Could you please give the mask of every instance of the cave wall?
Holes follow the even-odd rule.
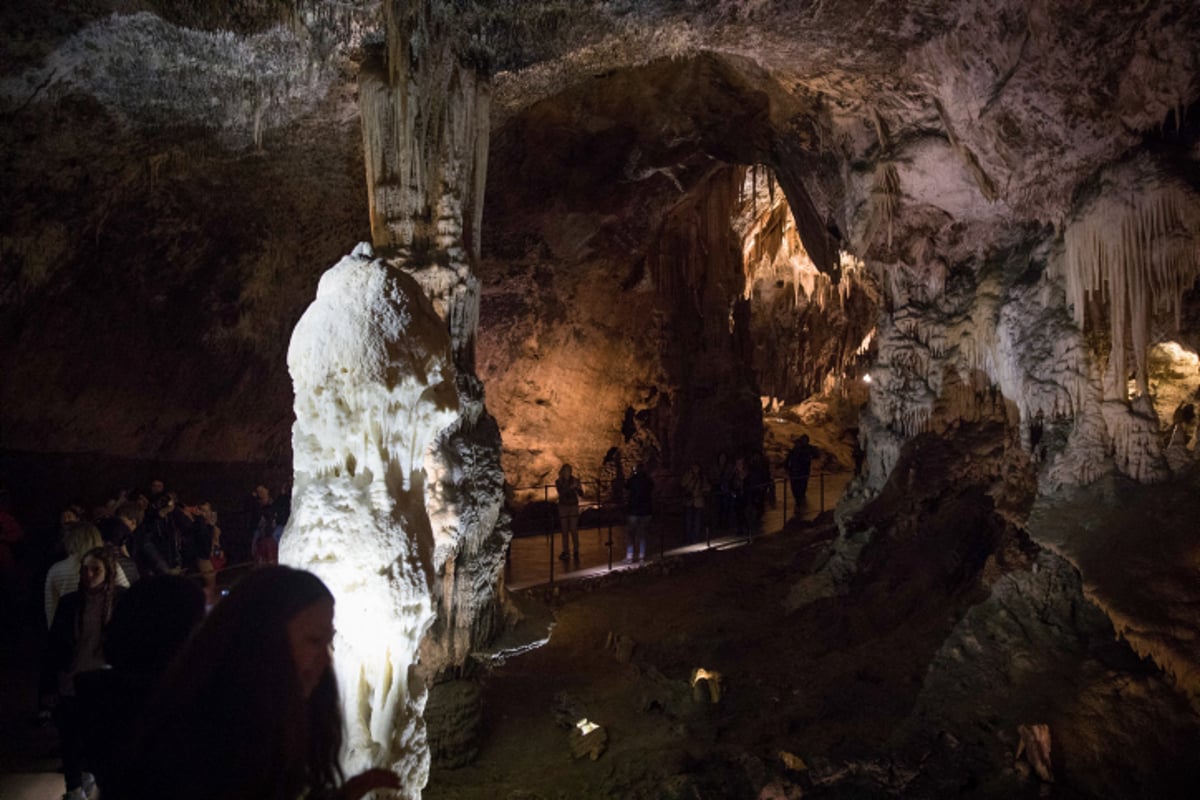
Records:
[[[331,82],[332,67],[318,68],[313,43],[257,20],[247,41],[217,32],[176,28],[150,14],[108,17],[103,4],[62,7],[6,3],[7,37],[2,161],[0,319],[1,408],[0,445],[5,451],[94,452],[150,461],[250,462],[278,467],[290,460],[290,383],[283,364],[289,332],[314,291],[320,269],[368,234],[358,120],[342,113],[349,94]]]
[[[739,172],[723,166],[697,147],[694,136],[663,140],[664,128],[684,125],[675,107],[661,108],[658,99],[668,86],[683,84],[699,91],[706,65],[659,64],[640,71],[599,77],[586,87],[542,102],[500,128],[493,137],[490,184],[485,220],[480,372],[488,386],[488,399],[504,431],[506,472],[513,487],[529,487],[552,481],[560,463],[572,463],[585,480],[611,481],[614,472],[603,464],[610,449],[618,449],[626,474],[636,459],[646,459],[654,468],[671,470],[692,453],[693,410],[708,402],[714,409],[702,418],[718,426],[711,437],[715,446],[753,444],[759,406],[750,375],[740,366],[747,341],[729,317],[741,294],[743,275],[731,219],[739,188]]]

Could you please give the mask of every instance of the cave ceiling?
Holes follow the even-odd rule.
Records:
[[[610,254],[616,282],[630,279],[630,262],[617,264],[621,248],[643,253],[651,230],[719,165],[768,165],[786,196],[813,262],[829,270],[841,249],[901,275],[940,259],[944,269],[1033,236],[1043,251],[1107,166],[1138,150],[1177,164],[1195,185],[1198,7],[1193,2],[876,2],[508,0],[432,3],[433,18],[461,58],[491,76],[492,151],[483,237],[485,263],[521,257],[531,237],[542,241],[559,269]],[[3,104],[0,219],[7,448],[90,449],[244,459],[287,459],[289,387],[281,361],[287,338],[324,268],[369,235],[355,79],[365,54],[382,43],[380,2],[99,0],[53,4],[16,0],[0,11],[0,100]],[[48,386],[54,399],[33,401],[12,386]],[[586,227],[586,253],[566,225]],[[163,410],[143,398],[165,393],[173,401]],[[128,381],[93,380],[116,370],[128,372]],[[894,194],[894,204],[880,214],[879,194]],[[546,173],[539,160],[573,170]]]

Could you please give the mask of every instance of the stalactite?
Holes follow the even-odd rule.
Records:
[[[899,208],[900,190],[899,175],[894,165],[890,163],[881,163],[876,170],[874,193],[877,199],[880,218],[886,227],[886,241],[888,248],[892,246],[895,217]]]
[[[1067,299],[1074,309],[1075,322],[1082,330],[1087,299],[1095,293],[1108,304],[1111,344],[1112,379],[1105,388],[1108,396],[1123,400],[1127,395],[1126,381],[1128,354],[1132,352],[1139,393],[1146,393],[1146,361],[1152,317],[1158,313],[1172,314],[1178,328],[1182,294],[1200,277],[1200,197],[1182,184],[1159,177],[1151,164],[1142,161],[1127,165],[1105,177],[1099,195],[1076,214],[1064,232]]]

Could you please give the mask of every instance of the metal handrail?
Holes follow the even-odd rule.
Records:
[[[555,515],[548,520],[544,529],[530,533],[525,536],[545,535],[547,540],[549,584],[554,584],[557,558],[555,554],[555,536],[564,532],[558,519]],[[782,511],[785,524],[788,517],[788,501],[790,476],[784,476],[751,485],[745,494],[749,495],[766,487],[772,487],[776,496],[782,495]],[[604,544],[608,551],[608,571],[612,570],[614,565],[613,554],[614,541],[612,515],[605,514],[605,521],[594,518],[591,525],[579,524],[579,532],[608,528],[608,537]],[[659,496],[659,501],[669,501],[670,510],[659,513],[676,517],[683,509],[686,502],[692,498],[692,493],[673,492]],[[809,478],[817,478],[817,489],[820,515],[825,512],[825,475],[840,474],[823,470],[810,473]],[[617,511],[624,507],[623,503],[599,500],[581,504],[581,521],[583,508]],[[710,487],[704,494],[706,517],[714,499],[723,497],[721,491]],[[712,547],[713,527],[706,520],[703,529],[706,550]],[[660,527],[657,531],[660,559],[665,557],[666,532]],[[548,490],[554,484],[547,484],[535,487],[527,487],[513,491],[543,490],[546,504],[550,506]],[[744,528],[747,541],[753,542],[755,525],[745,524]],[[742,531],[741,520],[734,524]],[[777,490],[781,484],[784,488],[781,492]]]

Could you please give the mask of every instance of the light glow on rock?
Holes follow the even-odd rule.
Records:
[[[342,764],[348,775],[372,766],[388,767],[402,776],[401,798],[418,798],[428,778],[429,755],[422,715],[427,691],[411,673],[423,635],[435,619],[430,584],[433,536],[425,499],[425,453],[441,431],[455,419],[458,406],[447,328],[412,277],[375,257],[369,245],[362,244],[322,276],[316,297],[294,329],[287,360],[295,388],[294,489],[291,517],[280,546],[280,561],[320,575],[336,596],[337,630],[334,658],[347,728]]]

